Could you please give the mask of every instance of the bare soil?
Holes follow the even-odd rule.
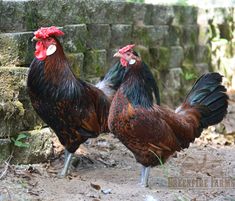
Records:
[[[61,179],[57,178],[57,174],[61,169],[63,165],[63,148],[60,146],[55,137],[54,143],[55,149],[55,157],[49,162],[44,164],[40,164],[17,166],[10,165],[5,175],[0,179],[0,201],[106,201],[188,201],[216,201],[235,200],[235,152],[234,139],[216,134],[213,127],[208,130],[187,149],[176,154],[170,158],[166,164],[151,169],[150,175],[149,188],[144,188],[138,184],[139,180],[141,166],[137,164],[133,156],[112,134],[108,135],[102,135],[97,139],[87,144],[82,145],[76,153],[73,162],[73,166],[68,177]],[[4,171],[5,165],[0,170]]]

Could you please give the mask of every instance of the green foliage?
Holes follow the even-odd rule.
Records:
[[[187,81],[193,80],[197,78],[197,75],[193,72],[185,71],[187,72],[183,72],[182,74],[183,78]]]
[[[30,146],[29,143],[25,143],[25,139],[26,141],[29,137],[29,134],[24,133],[20,133],[17,137],[16,139],[12,138],[11,139],[13,142],[15,146],[22,148],[28,148]]]
[[[165,175],[166,178],[168,175],[168,170],[166,169],[164,169],[164,164],[162,160],[156,153],[151,150],[148,150],[151,152],[156,156],[160,164],[160,166],[163,170],[163,174]]]

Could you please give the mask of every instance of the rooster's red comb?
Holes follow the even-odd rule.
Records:
[[[135,44],[130,44],[132,45],[128,45],[118,50],[118,52],[122,54],[128,52],[126,51],[132,50],[135,46]]]
[[[42,27],[36,31],[34,33],[35,37],[40,39],[44,39],[50,36],[59,36],[64,35],[64,33],[56,27],[54,26],[50,26],[52,27]]]

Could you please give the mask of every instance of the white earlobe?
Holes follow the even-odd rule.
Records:
[[[49,46],[46,51],[46,55],[48,56],[54,54],[57,48],[56,49],[56,45],[53,44]]]
[[[135,64],[136,60],[135,59],[131,59],[129,62],[130,66],[131,65]]]

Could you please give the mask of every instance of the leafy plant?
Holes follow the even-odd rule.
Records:
[[[20,133],[17,137],[16,139],[12,138],[11,139],[13,142],[15,146],[22,148],[28,148],[30,146],[29,143],[25,143],[25,140],[29,138],[29,134],[24,133]]]
[[[184,79],[188,81],[191,80],[195,79],[196,78],[198,77],[193,73],[191,72],[185,72],[184,74],[183,72]]]
[[[148,150],[153,153],[157,158],[160,164],[161,169],[162,168],[164,176],[167,177],[168,175],[168,170],[164,168],[164,164],[162,160],[155,152],[150,149]]]

